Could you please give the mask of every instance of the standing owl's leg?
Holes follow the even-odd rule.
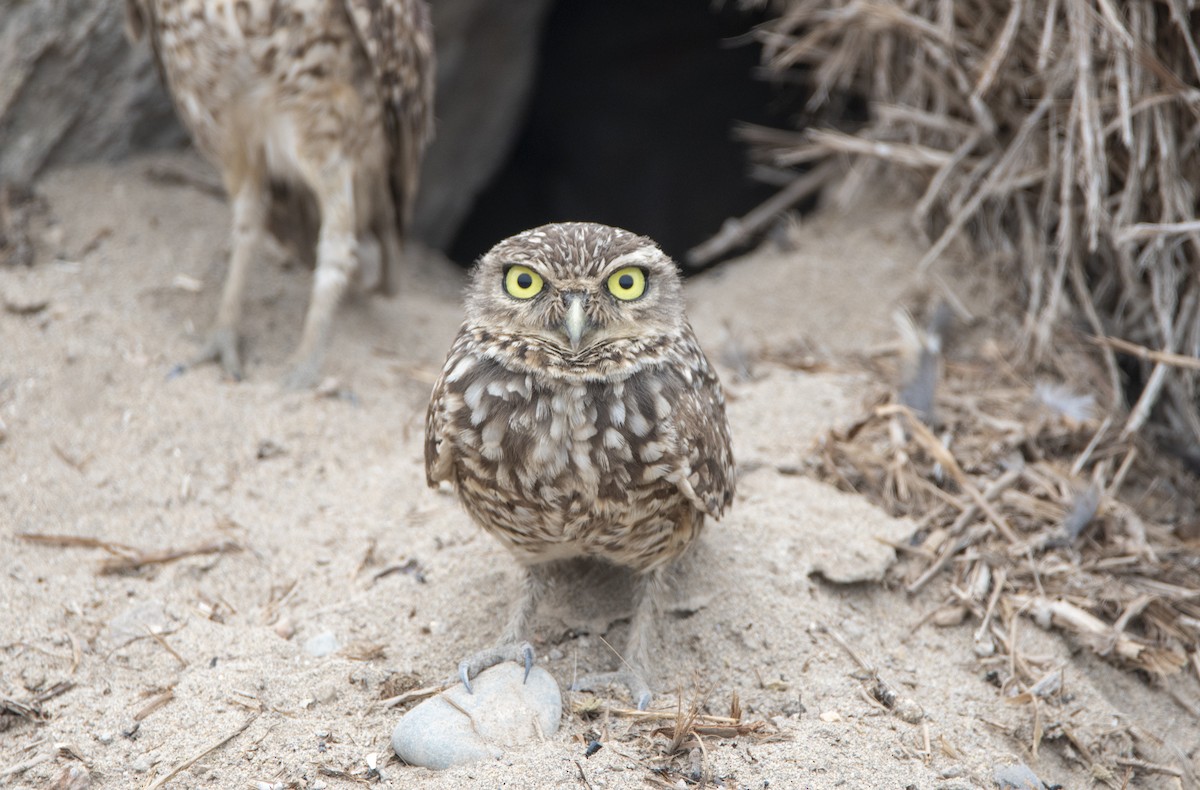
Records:
[[[243,377],[238,347],[239,343],[238,327],[240,320],[247,273],[251,259],[259,248],[266,225],[268,198],[261,174],[248,167],[244,169],[240,183],[229,189],[232,200],[232,251],[217,316],[205,346],[190,362],[188,366],[215,361],[236,381]]]
[[[394,226],[388,220],[381,220],[377,226],[375,232],[380,244],[382,253],[379,277],[373,287],[374,292],[387,296],[394,296],[397,292],[397,270],[401,260],[402,249],[398,234]]]
[[[531,670],[534,660],[533,648],[525,638],[539,602],[548,587],[548,577],[544,566],[533,565],[527,567],[521,595],[513,609],[498,645],[478,652],[460,662],[458,668],[458,675],[467,690],[471,691],[470,679],[485,669],[505,661],[524,663],[526,679]]]
[[[640,575],[637,580],[634,598],[634,610],[631,620],[625,655],[620,657],[626,668],[617,671],[592,674],[579,679],[572,685],[572,690],[592,690],[611,683],[619,683],[625,685],[639,710],[645,710],[651,701],[652,693],[645,678],[649,664],[649,646],[661,608],[660,604],[666,589],[666,570],[660,567]]]
[[[306,174],[320,206],[321,222],[317,246],[317,264],[312,292],[299,346],[293,355],[289,371],[284,378],[284,386],[289,389],[301,389],[313,386],[318,382],[323,359],[329,343],[333,319],[344,294],[357,269],[357,225],[353,170],[350,161],[339,156],[337,165],[325,163],[317,173]]]
[[[377,238],[382,251],[379,275],[373,286],[374,291],[386,296],[394,296],[397,289],[397,278],[402,252],[401,241],[391,193],[385,179],[380,179],[376,189],[374,204],[374,215],[369,229]]]

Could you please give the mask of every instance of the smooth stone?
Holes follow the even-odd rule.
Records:
[[[523,744],[540,740],[557,732],[562,714],[562,699],[558,684],[546,669],[535,666],[523,684],[524,667],[511,661],[486,669],[472,681],[473,694],[460,683],[414,707],[401,718],[392,735],[393,748],[398,757],[409,764],[439,769],[500,757],[507,751]]]
[[[995,767],[993,779],[1000,790],[1044,790],[1047,786],[1029,767],[1022,763],[1018,763],[1011,765]]]
[[[312,637],[307,640],[304,644],[304,651],[310,655],[318,658],[327,656],[336,652],[336,651],[341,648],[335,635],[332,631],[326,631]]]
[[[122,647],[137,639],[145,638],[149,632],[159,634],[167,632],[171,629],[172,621],[166,612],[164,603],[157,599],[152,599],[131,606],[110,621],[104,635],[104,641],[113,649]]]

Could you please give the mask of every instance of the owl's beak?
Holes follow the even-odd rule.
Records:
[[[588,327],[588,320],[584,308],[586,298],[584,294],[571,293],[564,295],[567,301],[568,306],[563,325],[569,341],[572,353],[578,351],[584,334]]]

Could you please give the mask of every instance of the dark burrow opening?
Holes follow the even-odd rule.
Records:
[[[741,215],[771,195],[773,189],[750,179],[746,145],[733,139],[737,122],[787,126],[787,112],[800,102],[757,76],[761,47],[747,35],[764,17],[761,12],[742,11],[730,2],[663,0],[560,0],[551,10],[542,33],[539,62],[523,126],[509,155],[476,202],[448,251],[453,260],[468,265],[500,238],[551,221],[584,220],[616,225],[652,237],[680,263],[689,249],[715,233],[727,217]]]

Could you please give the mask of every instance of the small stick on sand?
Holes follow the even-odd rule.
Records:
[[[114,558],[101,563],[100,574],[109,575],[136,570],[148,565],[164,564],[189,557],[213,554],[233,553],[241,550],[241,545],[233,541],[213,541],[189,548],[152,552],[138,552],[135,556]]]
[[[15,536],[25,541],[59,547],[99,548],[119,556],[125,556],[136,554],[137,550],[127,545],[86,536],[81,536],[20,532]]]
[[[686,263],[688,267],[699,267],[711,262],[738,246],[747,243],[776,217],[800,201],[816,192],[829,182],[838,171],[835,164],[825,163],[802,175],[797,176],[790,184],[740,219],[727,219],[716,235],[686,252]]]
[[[177,766],[168,773],[147,786],[146,790],[158,790],[179,774],[189,768],[204,757],[222,747],[242,733],[259,717],[260,713],[253,713],[234,730],[203,749]]]
[[[1134,758],[1122,757],[1116,757],[1115,762],[1119,765],[1132,768],[1142,772],[1159,774],[1176,777],[1181,777],[1184,775],[1182,770],[1172,766],[1157,764]]]
[[[381,700],[378,704],[385,708],[394,707],[431,697],[444,691],[454,685],[453,683],[443,683],[408,691],[398,695]]]
[[[143,627],[147,634],[180,663],[182,669],[187,667],[189,663],[168,643],[163,635],[154,631],[148,626],[143,623]]]
[[[133,715],[133,720],[139,722],[146,718],[155,711],[175,698],[173,689],[168,689],[151,698],[147,703]]]

